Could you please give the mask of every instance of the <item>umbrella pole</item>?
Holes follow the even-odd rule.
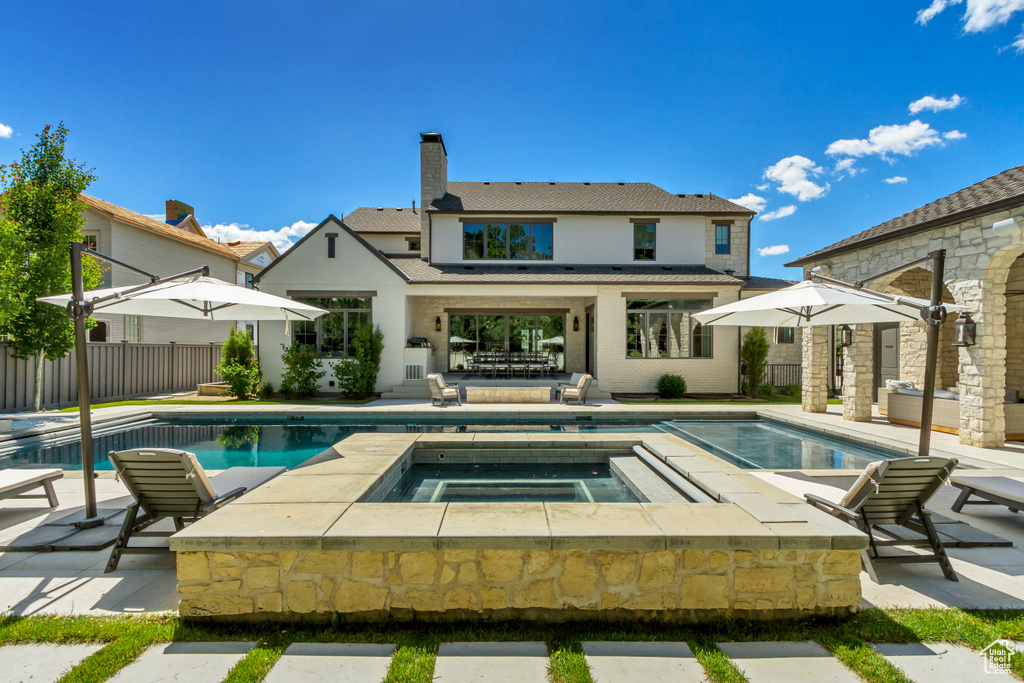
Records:
[[[85,518],[74,525],[81,529],[92,528],[103,524],[103,519],[98,516],[95,486],[90,397],[87,350],[86,322],[88,311],[84,301],[84,287],[82,267],[82,253],[83,245],[79,242],[71,242],[71,250],[72,302],[67,310],[73,321],[76,358],[82,461],[85,496]]]
[[[926,335],[927,343],[926,350],[925,373],[922,402],[921,422],[918,453],[919,457],[927,457],[930,453],[930,443],[935,385],[937,368],[937,355],[941,320],[935,320],[929,315],[926,319],[927,326]],[[944,271],[945,249],[931,251],[932,275],[930,305],[932,310],[942,306],[942,293],[944,282]]]

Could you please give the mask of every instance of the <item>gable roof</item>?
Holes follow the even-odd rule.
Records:
[[[356,233],[419,233],[421,229],[421,220],[422,214],[418,211],[414,212],[411,208],[359,207],[344,217],[343,222]]]
[[[229,248],[239,259],[245,260],[249,256],[268,247],[272,250],[271,259],[277,258],[280,254],[272,242],[264,241],[236,241],[220,243]]]
[[[749,290],[768,290],[781,289],[796,284],[795,281],[784,279],[755,276],[749,276],[745,281],[742,289]]]
[[[797,266],[829,256],[842,253],[873,244],[890,240],[943,225],[957,222],[1024,202],[1024,165],[1010,169],[946,196],[786,264],[786,266]]]
[[[433,201],[427,210],[432,212],[487,213],[610,213],[619,214],[642,213],[679,214],[755,214],[752,210],[711,194],[673,194],[651,183],[479,182],[450,181],[447,185],[447,192],[443,198]]]
[[[176,227],[105,201],[82,193],[79,198],[90,207],[124,222],[179,241],[187,243],[193,246],[211,251],[234,260],[239,259],[234,251],[218,242],[184,229]]]

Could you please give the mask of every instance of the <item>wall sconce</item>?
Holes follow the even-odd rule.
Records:
[[[962,311],[954,324],[954,340],[951,346],[958,347],[969,347],[975,345],[976,341],[976,324],[967,311]]]
[[[853,329],[848,325],[844,324],[839,328],[840,336],[839,346],[842,348],[847,348],[853,346]]]
[[[442,322],[440,316],[436,317],[435,326],[435,330],[439,333],[442,329]]]
[[[573,331],[578,333],[579,329],[579,320],[577,315],[573,320]]]

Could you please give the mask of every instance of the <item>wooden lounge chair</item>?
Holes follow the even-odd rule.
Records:
[[[869,549],[861,552],[865,569],[874,582],[878,582],[874,567],[874,563],[903,563],[938,562],[946,578],[953,581],[958,580],[938,534],[925,507],[928,501],[949,478],[958,463],[956,459],[933,457],[909,457],[870,463],[838,503],[812,494],[805,494],[807,502],[861,529],[869,536]],[[891,546],[930,547],[932,554],[881,555],[878,548]],[[925,540],[909,540],[896,538],[882,529],[885,524],[905,527],[924,536]],[[889,539],[879,539],[878,534],[885,534]]]
[[[37,499],[46,498],[51,508],[57,507],[59,503],[52,482],[65,476],[61,469],[5,469],[0,471],[0,499]],[[38,488],[42,488],[44,492],[34,494],[26,493]]]
[[[192,522],[216,510],[285,471],[285,467],[232,467],[212,477],[208,477],[193,453],[179,450],[154,448],[110,452],[108,456],[119,478],[125,485],[136,501],[127,508],[127,513],[107,564],[105,571],[110,572],[117,568],[121,555],[127,553],[162,553],[168,551],[166,547],[128,547],[132,537],[170,537],[174,532],[143,531],[161,519],[172,518],[176,532],[182,530],[187,522]]]
[[[461,397],[457,384],[447,384],[441,374],[437,373],[431,373],[426,376],[426,380],[431,396],[431,404],[438,402],[439,407],[443,407],[446,402],[454,402],[461,407]]]
[[[1010,511],[1015,513],[1024,508],[1024,482],[1002,476],[958,477],[950,478],[951,485],[958,488],[961,492],[951,508],[955,512],[960,512],[965,505],[1001,505],[1007,507]],[[969,500],[973,496],[982,500]]]
[[[567,403],[571,401],[577,402],[581,405],[585,404],[588,391],[593,381],[593,376],[583,373],[576,386],[563,388],[560,392],[559,397],[560,403]]]

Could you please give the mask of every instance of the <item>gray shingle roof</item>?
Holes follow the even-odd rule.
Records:
[[[432,203],[427,210],[443,212],[558,213],[585,213],[742,214],[753,215],[751,210],[711,194],[694,194],[676,195],[650,183],[483,182],[453,181],[448,183],[446,196]]]
[[[360,207],[344,217],[344,223],[354,231],[358,233],[418,233],[421,228],[421,214],[418,210],[414,213],[411,207],[399,208],[377,207]]]
[[[388,256],[388,260],[408,277],[410,284],[601,284],[609,283],[664,284],[683,284],[742,285],[743,280],[710,269],[701,265],[664,266],[560,265],[454,265],[430,264],[416,256]]]
[[[781,289],[797,283],[794,281],[784,279],[754,276],[751,276],[744,281],[743,289]]]
[[[956,222],[995,209],[998,205],[1016,200],[1024,201],[1024,164],[998,174],[838,242],[802,257],[785,265],[796,266],[827,256],[845,252],[870,244],[886,241],[941,225]]]

